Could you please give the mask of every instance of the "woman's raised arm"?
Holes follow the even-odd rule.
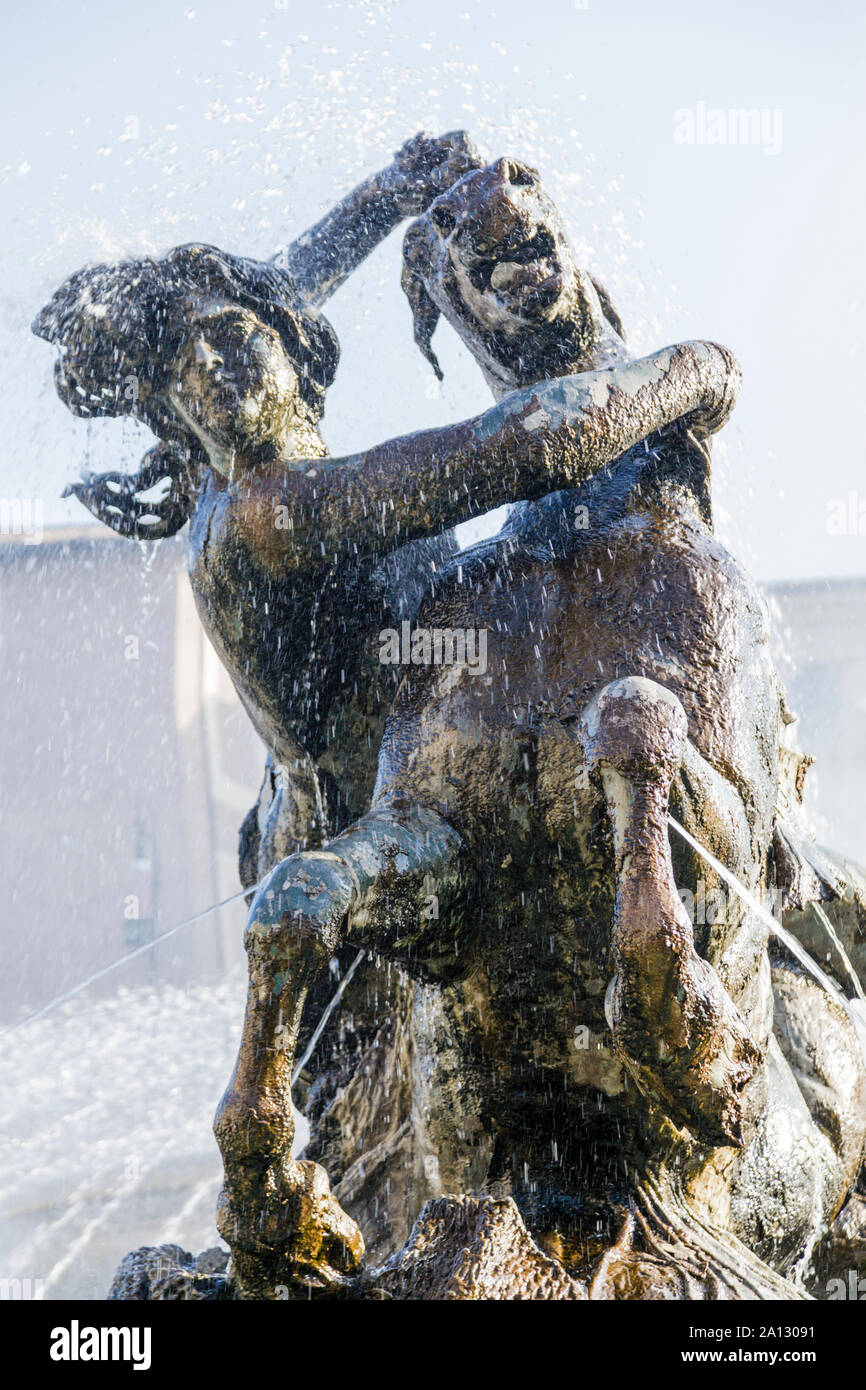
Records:
[[[299,293],[309,306],[317,309],[341,286],[351,273],[404,218],[421,214],[434,198],[449,188],[471,168],[481,167],[482,161],[465,131],[454,131],[437,138],[420,133],[402,145],[391,165],[361,183],[314,226],[274,257],[275,263],[291,274]]]
[[[482,414],[458,424],[404,436],[344,459],[302,461],[248,474],[231,485],[234,510],[256,546],[292,568],[305,568],[312,560],[385,553],[416,538],[439,533],[460,522],[510,501],[536,499],[553,491],[578,486],[644,438],[683,418],[696,435],[705,437],[723,426],[735,405],[740,379],[739,366],[728,350],[708,342],[694,341],[662,349],[647,357],[599,371],[558,378],[516,391]]]

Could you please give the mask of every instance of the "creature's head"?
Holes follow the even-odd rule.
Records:
[[[403,286],[412,307],[416,341],[440,378],[442,374],[430,343],[440,313],[451,323],[481,366],[497,394],[549,377],[596,367],[624,354],[622,324],[605,290],[575,262],[560,219],[533,168],[504,157],[485,168],[472,171],[432,203],[426,213],[409,227],[404,242]]]
[[[203,244],[177,247],[160,259],[144,258],[88,267],[68,278],[33,322],[34,332],[61,348],[55,371],[58,393],[73,413],[83,416],[133,415],[145,422],[164,440],[183,442],[191,437],[206,448],[212,463],[226,473],[236,459],[248,464],[278,456],[292,434],[313,430],[323,411],[325,390],[335,375],[339,346],[328,323],[301,306],[290,276],[274,266],[237,257]]]

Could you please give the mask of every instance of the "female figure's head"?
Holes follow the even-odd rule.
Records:
[[[34,332],[61,348],[55,371],[58,393],[70,409],[79,416],[132,415],[146,423],[167,444],[201,458],[226,475],[271,459],[324,451],[316,429],[340,354],[336,338],[328,323],[301,304],[290,276],[275,266],[238,257],[209,246],[192,244],[176,248],[160,259],[142,258],[85,268],[68,278],[33,322]]]

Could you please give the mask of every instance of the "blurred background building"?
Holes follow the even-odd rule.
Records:
[[[805,799],[818,840],[855,861],[866,865],[866,578],[775,583],[765,587],[770,606],[775,654],[792,712],[799,718],[796,728],[798,745],[816,759],[806,776]]]
[[[0,974],[0,1028],[15,1023],[186,918],[239,892],[236,853],[238,825],[256,797],[265,755],[198,621],[186,574],[183,540],[140,546],[93,527],[50,533],[40,544],[0,540],[0,879],[3,885],[3,968]],[[0,1040],[0,1166],[5,1175],[0,1196],[0,1297],[36,1287],[44,1297],[103,1298],[120,1257],[139,1244],[181,1240],[197,1250],[218,1243],[213,1219],[221,1172],[210,1121],[236,1055],[245,995],[242,899],[186,928],[90,985],[86,991]]]
[[[0,861],[21,949],[5,962],[0,993],[0,1026],[36,1008],[74,983],[199,910],[238,892],[236,830],[257,793],[265,756],[224,670],[202,632],[185,572],[185,544],[181,539],[141,546],[92,527],[52,534],[40,545],[0,544],[3,619],[0,631],[0,775],[4,791],[0,817]],[[244,905],[240,902],[160,944],[126,967],[120,981],[127,986],[214,979],[239,957]],[[116,977],[93,985],[94,998],[116,991]]]

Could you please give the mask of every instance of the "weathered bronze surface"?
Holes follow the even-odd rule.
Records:
[[[242,880],[255,891],[247,931],[250,983],[241,1054],[215,1123],[226,1170],[218,1225],[232,1252],[231,1278],[212,1277],[174,1247],[130,1256],[114,1296],[289,1298],[795,1298],[814,1242],[829,1269],[835,1236],[850,1251],[862,1203],[855,1193],[866,1132],[866,1065],[850,1014],[769,941],[763,920],[735,899],[708,921],[684,906],[725,886],[689,847],[669,839],[668,811],[759,898],[778,890],[801,936],[810,903],[822,898],[857,966],[862,966],[864,879],[811,847],[799,821],[803,763],[787,746],[785,700],[768,653],[766,612],[758,592],[712,534],[709,439],[732,412],[740,374],[730,353],[709,343],[684,344],[632,361],[610,296],[575,263],[559,219],[533,170],[506,158],[483,168],[462,134],[405,146],[393,168],[361,187],[272,267],[200,247],[182,248],[158,262],[83,272],[62,287],[35,326],[63,348],[57,385],[78,412],[123,413],[117,363],[140,381],[133,407],[163,439],[136,479],[90,479],[76,488],[84,503],[123,533],[143,535],[147,517],[135,495],[161,470],[171,487],[152,524],[164,535],[190,519],[190,572],[202,619],[271,755],[261,798],[242,831]],[[422,212],[405,237],[404,281],[423,353],[442,313],[477,358],[500,403],[475,419],[330,461],[316,429],[337,346],[316,307],[400,216]],[[344,967],[360,946],[370,955],[347,992],[339,1035],[326,1031],[300,1080],[314,1132],[304,1157],[292,1157],[291,1077],[296,1058],[330,993],[328,962]],[[427,633],[486,633],[486,663],[436,664],[382,665],[377,633],[404,622]],[[447,528],[504,501],[518,502],[501,536],[458,555]]]

